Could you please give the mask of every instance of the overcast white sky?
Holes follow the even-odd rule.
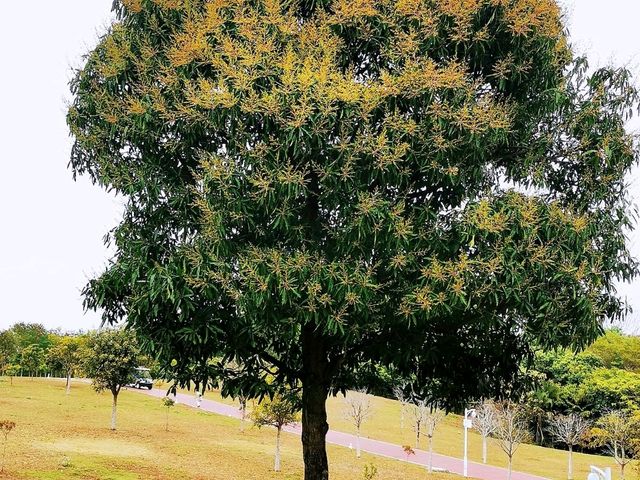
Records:
[[[102,269],[109,254],[101,241],[103,237],[117,222],[120,210],[118,201],[84,179],[74,182],[67,167],[71,143],[65,122],[65,101],[69,99],[68,82],[72,66],[80,66],[82,55],[94,45],[98,34],[109,21],[112,0],[34,0],[3,2],[0,32],[0,185],[0,330],[18,322],[41,322],[47,327],[67,330],[90,329],[99,326],[98,315],[83,312],[80,290],[89,278]],[[594,65],[612,62],[628,64],[640,75],[640,35],[637,23],[640,16],[640,2],[636,0],[569,0],[562,2],[566,7],[573,41],[579,52],[588,53]],[[640,293],[637,285],[622,286],[620,290],[636,309],[626,328],[636,331],[640,328]],[[629,241],[635,255],[640,258],[640,234],[634,234]],[[640,204],[640,182],[635,180],[637,173],[630,178],[636,201]],[[635,121],[632,127],[637,128],[640,122]]]

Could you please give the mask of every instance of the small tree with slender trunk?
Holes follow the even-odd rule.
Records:
[[[88,343],[88,349],[84,364],[85,371],[92,380],[92,386],[98,393],[106,390],[110,391],[113,397],[112,405],[111,430],[116,430],[117,410],[117,401],[121,388],[131,382],[133,378],[133,373],[138,364],[139,351],[133,335],[128,330],[119,329],[115,330],[104,330],[90,337]]]
[[[15,422],[7,420],[2,420],[0,423],[0,434],[2,434],[3,438],[2,462],[0,465],[0,473],[4,472],[4,465],[6,454],[6,448],[8,440],[8,436],[11,431],[13,431],[16,426]]]
[[[476,416],[473,423],[473,427],[481,434],[482,440],[482,460],[485,465],[487,462],[487,447],[488,437],[492,435],[495,431],[497,426],[496,423],[496,412],[494,402],[491,400],[485,400],[476,406]]]
[[[573,413],[569,415],[559,415],[552,418],[549,425],[549,431],[553,439],[558,442],[563,443],[568,446],[568,471],[567,476],[568,480],[573,480],[573,447],[581,443],[589,429],[591,424],[588,420],[577,414]]]
[[[408,399],[405,395],[402,386],[395,386],[393,389],[393,393],[400,405],[400,429],[403,430],[404,428],[404,423],[405,415],[407,408],[410,403]]]
[[[410,413],[414,432],[415,432],[416,436],[416,448],[420,448],[420,436],[428,414],[430,409],[430,407],[425,400],[414,399],[409,405],[408,409]]]
[[[360,433],[362,424],[372,415],[372,408],[370,396],[367,393],[366,389],[362,389],[360,390],[348,392],[345,397],[345,406],[344,415],[354,426],[356,430],[356,453],[357,459],[361,457]]]
[[[436,407],[431,407],[427,412],[424,419],[424,424],[425,426],[424,430],[428,440],[429,455],[428,464],[428,469],[429,473],[433,473],[433,439],[436,428],[446,416],[446,412]]]
[[[164,396],[162,400],[162,404],[166,409],[165,431],[168,431],[169,415],[170,409],[175,406],[175,400],[169,397],[170,396]]]
[[[281,432],[284,427],[299,421],[299,410],[297,398],[288,396],[276,395],[271,400],[267,399],[262,400],[251,412],[250,417],[254,424],[259,427],[266,426],[271,426],[277,429],[274,471],[281,471],[281,457],[280,450]]]
[[[65,373],[66,381],[66,394],[70,394],[71,383],[71,379],[74,373],[81,365],[84,357],[82,349],[84,348],[82,338],[76,337],[62,337],[57,344],[53,345],[47,353],[46,358],[47,363],[52,370],[60,370]]]
[[[247,417],[247,397],[243,395],[239,395],[238,397],[240,416],[240,429],[241,433],[244,433],[245,426],[245,422]]]
[[[527,425],[527,419],[522,405],[509,401],[504,401],[495,403],[496,421],[496,426],[495,433],[500,447],[508,457],[508,480],[511,480],[512,474],[512,460],[514,455],[520,444],[530,439],[531,435]]]
[[[625,411],[616,410],[605,415],[597,421],[596,426],[591,429],[590,436],[591,436],[590,443],[593,446],[603,446],[607,448],[620,468],[620,478],[624,479],[625,471],[625,467],[632,461],[633,453],[638,447],[638,437],[640,433],[640,418],[637,416]]]
[[[16,364],[9,364],[5,369],[5,374],[9,376],[10,378],[10,385],[13,385],[13,378],[20,372],[22,367],[20,365]]]

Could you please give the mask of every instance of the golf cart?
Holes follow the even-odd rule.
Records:
[[[153,385],[153,381],[151,377],[150,370],[149,368],[141,367],[137,367],[133,374],[133,381],[128,385],[136,388],[141,388],[145,387],[151,390]]]

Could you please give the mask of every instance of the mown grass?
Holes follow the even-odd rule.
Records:
[[[411,418],[405,414],[404,428],[400,428],[401,410],[398,401],[372,396],[373,414],[361,429],[363,436],[402,445],[408,444],[415,447],[416,441],[415,434],[411,426]],[[525,472],[555,480],[563,480],[567,478],[567,451],[540,447],[533,445],[521,445],[514,457],[514,470]],[[462,458],[463,452],[463,438],[462,417],[455,415],[448,415],[445,420],[438,428],[434,437],[434,451],[446,455]],[[583,479],[587,477],[591,465],[602,467],[611,467],[615,478],[618,474],[618,466],[611,457],[574,453],[574,479]],[[328,400],[328,413],[330,429],[353,433],[355,428],[344,416],[344,398],[340,396]],[[471,429],[469,433],[469,460],[480,463],[482,459],[482,441],[480,435]],[[488,464],[507,468],[507,458],[494,440],[490,439],[488,450]],[[222,399],[217,392],[209,392],[206,397],[231,404],[232,400]],[[628,466],[628,478],[634,478],[633,466]],[[426,449],[426,437],[421,442],[421,447]]]
[[[240,433],[238,420],[211,414],[180,405],[170,410],[169,431],[165,431],[165,410],[158,399],[130,391],[123,391],[120,396],[118,410],[118,431],[109,431],[111,394],[95,394],[88,384],[75,382],[69,396],[65,395],[63,382],[56,380],[14,378],[12,386],[7,379],[0,379],[0,419],[14,420],[18,426],[8,439],[3,479],[88,480],[196,479],[209,480],[302,480],[302,464],[300,438],[293,435],[283,435],[283,472],[272,472],[275,434],[269,429],[247,428],[244,433]],[[375,480],[409,480],[425,478],[425,469],[404,462],[376,457],[366,454],[359,461],[349,449],[329,446],[332,479],[361,479],[364,464],[374,463],[380,472]],[[456,480],[453,475],[433,474],[431,480]]]

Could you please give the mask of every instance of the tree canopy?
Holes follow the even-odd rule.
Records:
[[[113,399],[112,406],[111,429],[116,430],[117,414],[117,399],[122,388],[133,380],[134,369],[138,366],[139,349],[134,336],[131,332],[123,329],[115,329],[113,330],[103,330],[92,334],[89,338],[87,344],[88,350],[83,367],[86,373],[92,380],[92,386],[98,393],[107,390],[112,394]]]
[[[510,387],[535,346],[579,348],[597,337],[606,318],[619,318],[625,308],[615,293],[614,281],[632,278],[636,266],[625,245],[625,229],[630,227],[625,175],[637,159],[637,147],[623,126],[638,100],[626,70],[606,68],[589,75],[586,60],[573,57],[555,0],[301,0],[115,0],[116,22],[107,30],[72,83],[74,98],[67,117],[75,141],[70,164],[75,175],[85,175],[127,199],[122,223],[109,235],[117,253],[104,273],[91,281],[84,292],[87,307],[102,309],[107,323],[125,319],[170,373],[183,382],[225,380],[223,393],[256,396],[281,387],[302,388],[305,479],[322,479],[329,475],[324,447],[326,394],[352,385],[354,372],[384,365],[412,381],[417,392],[450,406],[472,396],[497,394]]]

